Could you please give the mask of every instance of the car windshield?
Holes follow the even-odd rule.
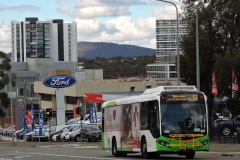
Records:
[[[88,132],[95,131],[102,131],[98,128],[100,127],[96,125],[91,125],[93,126],[86,126],[85,128]]]
[[[206,119],[204,104],[185,102],[181,102],[183,103],[166,103],[162,105],[161,110],[162,118],[161,120],[162,124],[161,129],[162,127],[162,134],[181,133],[205,133],[206,131],[206,124],[205,117]]]

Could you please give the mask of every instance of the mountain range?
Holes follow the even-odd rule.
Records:
[[[83,58],[89,59],[93,59],[97,57],[105,58],[109,58],[121,56],[123,57],[136,56],[151,56],[156,54],[154,49],[142,47],[137,46],[133,45],[120,44],[103,42],[78,42],[77,46],[78,56],[78,57]]]
[[[109,58],[121,56],[121,57],[138,56],[152,56],[156,54],[155,51],[156,53],[155,49],[148,48],[132,45],[121,44],[102,42],[78,42],[77,45],[78,58],[95,59],[96,57],[105,58]],[[11,53],[6,54],[9,58],[11,57]]]

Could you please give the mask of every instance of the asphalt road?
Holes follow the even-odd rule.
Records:
[[[14,144],[10,140],[6,141],[0,141],[0,160],[13,160],[17,159],[28,160],[51,160],[80,159],[96,160],[97,159],[104,160],[115,159],[119,160],[132,159],[130,160],[137,159],[142,159],[139,153],[137,154],[130,154],[126,157],[113,157],[109,151],[102,150],[101,146],[101,142],[50,142],[37,142],[15,141]],[[218,159],[240,159],[240,144],[235,144],[231,143],[225,144],[219,144],[213,141],[209,152],[197,152],[195,158],[196,159],[209,159],[213,160]],[[160,155],[159,159],[185,159],[185,157],[176,155]]]

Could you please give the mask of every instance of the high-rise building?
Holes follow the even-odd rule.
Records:
[[[156,20],[156,63],[148,64],[146,68],[148,77],[166,79],[172,79],[177,78],[177,69],[176,65],[177,53],[177,20],[173,20],[168,19],[170,20]],[[182,36],[188,33],[187,25],[183,20],[179,20],[178,29],[179,27],[179,53],[181,53],[181,49],[180,45],[182,38]]]
[[[14,20],[11,22],[12,38],[11,42],[12,46],[12,62],[25,62],[29,59],[40,58],[51,58],[53,62],[60,61],[77,61],[77,27],[76,22],[66,23],[61,19],[57,19],[44,21],[40,21],[35,17],[25,18],[25,21],[16,21]]]
[[[172,58],[172,56],[176,56],[177,54],[177,20],[156,20],[156,57],[157,61],[164,62],[171,62],[176,58]],[[182,39],[182,36],[188,33],[187,26],[187,25],[183,20],[179,20],[178,28],[179,28],[179,44],[181,41]],[[179,45],[179,50],[181,50],[180,45],[180,44]],[[167,56],[168,58],[165,57]]]

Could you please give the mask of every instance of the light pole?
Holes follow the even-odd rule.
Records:
[[[12,79],[11,70],[9,71],[10,75],[10,83],[9,81],[10,85],[10,101],[11,115],[11,122],[12,128],[13,126],[11,137],[12,135],[12,142],[14,146],[14,133],[13,118],[13,114],[12,99],[12,83],[11,85]]]
[[[169,3],[173,5],[174,5],[174,6],[176,9],[177,26],[177,39],[176,37],[177,41],[177,85],[180,86],[180,64],[179,49],[179,26],[178,13],[178,9],[175,3],[169,1],[163,0],[156,0],[159,1]]]
[[[204,5],[204,9],[205,8],[209,5],[209,1],[206,1],[206,4],[204,0],[196,0],[194,3],[194,4],[196,8],[196,77],[197,85],[197,89],[200,90],[200,70],[199,55],[199,40],[198,25],[198,10],[200,7],[200,6]]]

